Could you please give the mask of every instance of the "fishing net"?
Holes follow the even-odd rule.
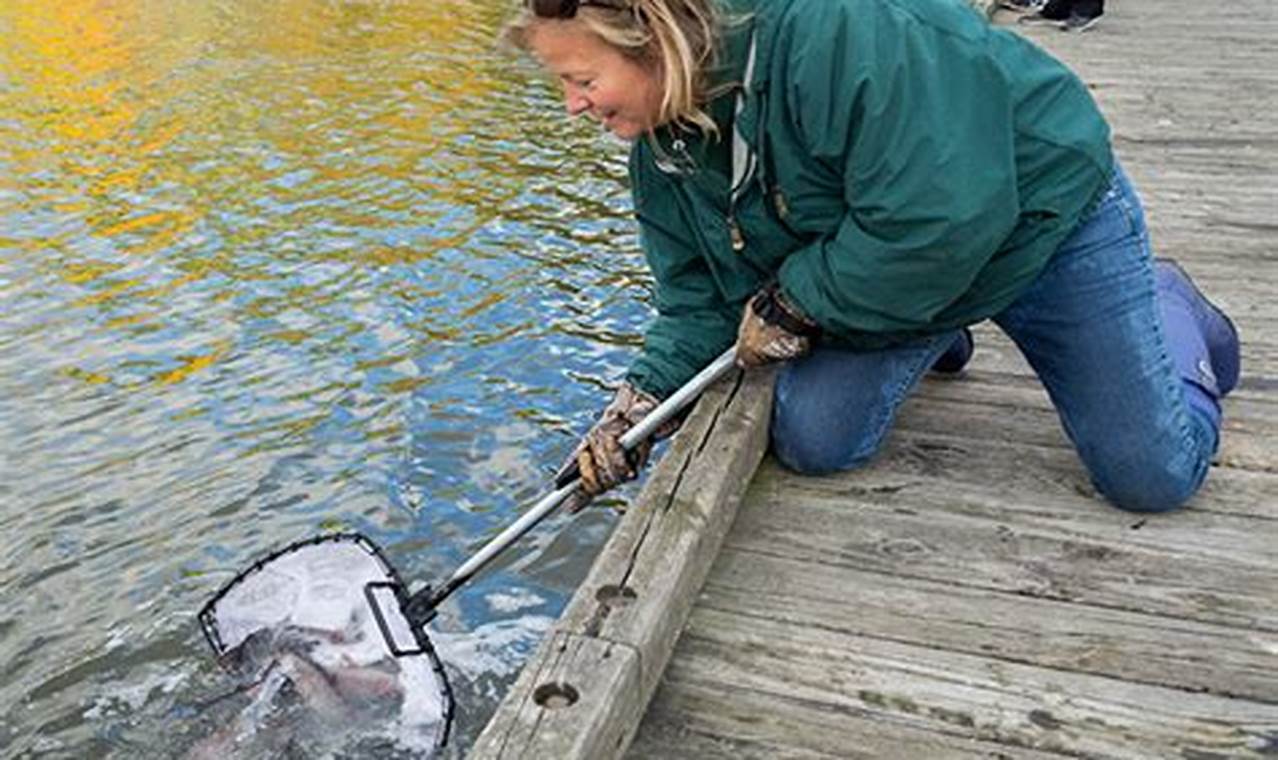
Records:
[[[295,543],[262,560],[228,583],[200,612],[201,625],[221,664],[255,694],[251,706],[257,713],[269,713],[275,706],[287,703],[291,711],[309,713],[325,725],[370,727],[367,732],[419,756],[434,752],[446,742],[453,715],[453,700],[441,663],[421,624],[412,624],[403,611],[407,596],[400,578],[374,543],[359,534],[334,534]]]

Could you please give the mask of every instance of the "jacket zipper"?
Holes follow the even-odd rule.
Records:
[[[733,251],[739,253],[743,251],[745,247],[745,241],[744,236],[736,219],[734,213],[727,214],[731,244]]]
[[[745,96],[753,82],[757,47],[757,32],[752,32],[741,88],[736,95],[733,116],[732,172],[730,185],[727,221],[729,228],[732,250],[738,254],[745,250],[745,239],[735,216],[736,204],[755,172],[757,157],[746,142],[739,129],[739,121],[745,106]]]

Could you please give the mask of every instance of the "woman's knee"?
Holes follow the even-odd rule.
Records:
[[[834,424],[829,414],[820,415],[799,413],[799,410],[788,410],[779,404],[774,409],[771,433],[773,453],[785,467],[801,474],[816,475],[853,469],[867,463],[879,448],[879,437],[842,425]]]
[[[772,442],[773,454],[787,468],[802,475],[818,475],[849,470],[862,466],[872,458],[874,452],[862,453],[844,445],[839,445],[840,442],[800,437],[796,438],[774,435]]]
[[[1160,459],[1144,457],[1111,458],[1107,463],[1090,468],[1094,485],[1109,502],[1123,511],[1141,513],[1154,513],[1172,511],[1182,506],[1194,496],[1204,481],[1209,464],[1208,459],[1190,454]]]
[[[889,350],[864,353],[829,348],[819,349],[809,356],[786,365],[777,378],[772,418],[773,452],[786,467],[805,474],[819,474],[851,469],[868,462],[879,448],[899,404],[937,354],[953,341],[953,336],[942,336],[933,340]]]

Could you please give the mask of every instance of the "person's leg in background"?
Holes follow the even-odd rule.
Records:
[[[1104,0],[1075,0],[1070,14],[1079,15],[1088,18],[1097,17],[1104,14]]]
[[[1235,331],[1224,315],[1202,297],[1178,268],[1152,262],[1141,203],[1119,167],[1105,197],[1061,247],[1030,290],[995,320],[1019,346],[1045,385],[1097,489],[1119,508],[1135,511],[1163,511],[1179,507],[1201,487],[1220,437],[1220,400],[1237,383],[1239,347]]]
[[[1075,0],[1047,0],[1039,11],[1037,15],[1043,19],[1054,21],[1064,21],[1071,14]]]
[[[1069,14],[1063,21],[1063,29],[1067,31],[1085,31],[1095,26],[1099,21],[1104,12],[1104,0],[1075,0]]]

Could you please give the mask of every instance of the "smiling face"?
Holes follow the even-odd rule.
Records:
[[[570,116],[586,115],[598,121],[612,133],[626,140],[635,140],[658,123],[662,98],[661,81],[654,67],[640,63],[608,44],[577,20],[540,20],[528,31],[528,47],[544,67],[558,78],[563,88],[565,103]]]

